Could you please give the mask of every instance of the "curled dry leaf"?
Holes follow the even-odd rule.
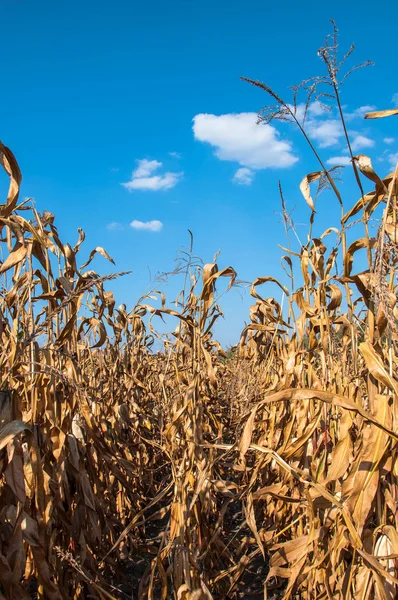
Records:
[[[360,172],[373,182],[376,183],[376,192],[378,188],[383,191],[387,195],[387,189],[384,182],[376,173],[373,168],[371,159],[368,156],[360,154],[361,155],[354,156],[353,158],[356,162]]]
[[[302,180],[300,184],[300,190],[306,202],[313,212],[315,212],[315,208],[313,200],[311,196],[310,189],[310,183],[319,180],[322,176],[324,172],[319,170],[318,172],[314,172],[306,175]]]
[[[92,250],[87,261],[81,266],[81,270],[85,268],[90,264],[97,253],[104,257],[105,258],[113,264],[115,264],[114,260],[113,260],[103,247],[98,246],[93,250]],[[80,245],[79,243],[75,248],[75,251]]]
[[[0,451],[15,437],[21,433],[27,431],[31,431],[31,428],[26,424],[21,421],[15,420],[6,424],[0,431]]]
[[[11,268],[16,266],[24,260],[27,255],[28,251],[27,247],[18,243],[17,243],[12,251],[4,262],[0,266],[0,274],[4,273]]]

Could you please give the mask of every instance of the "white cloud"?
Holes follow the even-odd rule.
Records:
[[[366,113],[376,110],[376,106],[374,105],[366,105],[359,107],[352,113],[359,117],[364,117]]]
[[[308,108],[308,114],[315,117],[324,115],[328,112],[326,108],[325,108],[317,101],[310,103],[309,107]]]
[[[352,144],[351,145],[353,151],[356,151],[360,149],[373,147],[375,144],[374,140],[360,134],[357,134],[353,140]]]
[[[169,152],[168,154],[173,158],[180,159],[182,157],[181,153],[177,152]]]
[[[131,181],[122,184],[128,191],[139,190],[146,191],[150,191],[167,190],[173,188],[178,183],[182,176],[182,173],[177,173],[167,172],[161,176],[143,177],[134,179],[133,177]]]
[[[337,145],[344,134],[343,128],[340,120],[336,119],[317,120],[313,119],[314,120],[308,120],[307,125],[307,129],[310,137],[318,142],[321,148],[325,148]]]
[[[342,165],[344,166],[349,165],[351,160],[349,156],[336,156],[330,158],[326,160],[326,164],[334,166],[338,165]]]
[[[272,126],[264,124],[256,125],[257,114],[252,112],[250,113],[226,114],[217,116],[213,114],[197,114],[193,120],[193,132],[196,140],[209,143],[215,148],[215,155],[221,160],[237,162],[243,166],[253,169],[280,168],[286,168],[297,162],[298,158],[292,154],[291,142],[280,140],[278,131]]]
[[[395,168],[398,162],[398,152],[397,152],[388,156],[388,161],[392,169],[396,169]]]
[[[133,229],[147,231],[155,232],[159,232],[162,228],[163,227],[163,223],[162,222],[158,220],[154,220],[145,222],[137,220],[133,220],[130,224],[130,225]]]
[[[124,229],[124,226],[121,224],[117,222],[112,222],[108,224],[107,227],[108,230],[115,231]]]
[[[143,178],[148,177],[162,166],[161,162],[154,160],[142,159],[137,161],[137,166],[132,175],[133,178]]]
[[[293,104],[287,104],[290,109],[295,115],[297,119],[301,122],[303,119],[305,115],[306,109],[306,105],[302,103],[297,104],[295,108]]]
[[[395,138],[391,137],[387,137],[383,139],[384,143],[389,145],[394,143],[395,142]]]
[[[363,119],[367,113],[375,110],[377,106],[371,105],[363,105],[354,110],[352,113],[345,113],[345,118],[348,122],[356,118],[358,118]]]
[[[392,98],[392,103],[395,105],[393,106],[398,106],[398,93],[395,93]]]
[[[254,173],[251,169],[244,167],[240,167],[235,173],[232,179],[233,182],[238,184],[241,185],[251,185],[255,174]]]
[[[167,172],[162,175],[153,175],[157,170],[162,167],[162,162],[154,160],[141,159],[143,160],[137,160],[137,166],[132,175],[131,180],[121,184],[130,192],[135,190],[152,191],[165,190],[173,188],[179,182],[183,175],[183,173]]]
[[[339,118],[333,117],[328,117],[328,111],[323,109],[319,102],[314,102],[309,105],[306,127],[308,133],[311,139],[315,140],[321,148],[326,148],[339,145],[344,139],[344,131],[343,126]],[[366,113],[376,108],[371,105],[364,105],[359,107],[350,113],[345,113],[346,120],[349,121],[359,118],[363,118]],[[355,137],[353,143],[354,149],[360,148],[371,147],[374,145],[374,141],[357,132],[351,132]]]

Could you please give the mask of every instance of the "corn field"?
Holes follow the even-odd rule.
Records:
[[[246,80],[273,98],[273,107],[261,110],[258,121],[289,120],[297,125],[311,147],[320,167],[297,182],[310,213],[308,235],[300,244],[280,187],[283,218],[288,241],[283,243],[284,282],[262,275],[250,285],[253,301],[248,322],[235,349],[226,354],[213,336],[213,327],[222,314],[218,290],[238,285],[234,268],[202,263],[190,251],[174,276],[181,279],[181,294],[171,302],[157,288],[141,298],[133,309],[116,305],[110,286],[119,273],[102,276],[89,268],[96,254],[114,263],[103,247],[96,247],[83,263],[84,231],[74,246],[61,242],[52,213],[39,214],[32,202],[18,200],[22,174],[12,151],[1,143],[0,160],[10,180],[8,196],[0,207],[1,249],[0,334],[0,598],[64,600],[80,598],[190,600],[251,598],[324,600],[345,598],[391,600],[398,595],[398,468],[397,223],[398,167],[386,176],[377,174],[368,156],[354,156],[347,136],[352,175],[358,185],[358,196],[348,199],[339,191],[338,166],[327,169],[305,130],[305,119],[299,118],[297,93],[305,89],[309,100],[322,98],[318,85],[326,85],[341,115],[339,68],[332,38],[321,51],[327,75],[294,88],[293,102],[285,102],[264,83]],[[316,232],[316,198],[310,186],[316,181],[341,211],[340,227]],[[367,114],[370,120],[398,114],[396,109]],[[161,321],[172,324],[172,334],[158,333]],[[266,297],[268,287],[280,290],[275,297]]]

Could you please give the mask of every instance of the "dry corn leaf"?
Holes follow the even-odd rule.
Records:
[[[372,119],[383,118],[385,117],[398,115],[398,108],[394,108],[396,109],[390,109],[386,110],[369,112],[365,114],[365,119]]]
[[[377,353],[375,349],[369,341],[360,344],[359,349],[365,360],[366,365],[372,375],[396,394],[398,394],[398,384],[386,369],[382,357]]]
[[[310,193],[310,183],[319,180],[323,174],[323,170],[318,172],[314,172],[307,175],[303,178],[300,184],[300,190],[306,202],[313,212],[315,212],[315,208],[313,200]]]

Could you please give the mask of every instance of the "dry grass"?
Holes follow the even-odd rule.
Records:
[[[320,171],[306,176],[300,186],[311,213],[308,239],[297,253],[287,247],[283,260],[288,276],[289,290],[279,283],[286,308],[275,299],[260,296],[260,286],[275,280],[260,276],[250,288],[255,302],[235,356],[226,359],[211,332],[220,313],[215,289],[223,277],[229,286],[237,284],[233,268],[219,269],[215,263],[200,266],[191,252],[177,272],[185,284],[177,302],[169,305],[159,291],[143,297],[132,310],[115,306],[113,295],[104,286],[113,276],[101,277],[79,261],[84,232],[74,247],[61,242],[51,214],[39,215],[29,202],[17,203],[21,174],[12,152],[1,144],[0,159],[11,180],[7,202],[0,207],[2,257],[0,301],[0,597],[12,600],[32,597],[53,600],[76,598],[176,598],[180,600],[234,598],[245,588],[259,586],[263,598],[344,599],[395,599],[398,584],[397,479],[398,410],[396,273],[397,269],[397,170],[381,180],[366,156],[353,157],[354,176],[359,183],[359,199],[342,199],[333,175],[320,160]],[[333,189],[342,211],[341,229],[313,237],[315,206],[309,186],[315,180]],[[337,38],[323,49],[333,99],[340,105],[340,89],[331,48],[337,47]],[[310,142],[293,104],[285,103],[265,85],[254,82],[273,96],[280,114],[295,120]],[[157,319],[176,320],[177,328],[168,338],[155,332]],[[359,220],[350,231],[363,227],[364,233],[348,245],[347,232],[355,216]],[[369,222],[378,212],[383,209],[376,237],[369,236]],[[296,233],[282,197],[284,220],[288,238]],[[365,248],[368,264],[358,272],[356,252]],[[363,192],[361,175],[370,180],[373,191]],[[90,254],[113,260],[99,246]],[[161,353],[151,350],[157,337],[163,340]],[[311,98],[320,91],[307,83]]]

